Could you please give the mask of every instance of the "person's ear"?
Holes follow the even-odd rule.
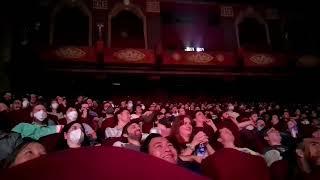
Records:
[[[67,140],[67,134],[68,133],[64,132],[64,139]]]
[[[127,134],[123,134],[124,137],[128,138],[128,135]]]
[[[267,141],[269,141],[270,140],[268,136],[266,136],[263,138]]]
[[[216,140],[221,143],[223,141],[221,140],[223,139],[219,138]]]
[[[304,158],[304,153],[302,149],[296,149],[296,153],[298,157],[303,158]]]
[[[33,118],[33,112],[30,112],[30,117]]]

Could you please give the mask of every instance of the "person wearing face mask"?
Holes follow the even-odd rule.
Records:
[[[59,106],[59,105],[56,100],[52,100],[54,101],[51,101],[51,107],[50,105],[51,109],[51,112],[48,112],[48,116],[49,114],[50,116],[58,121],[58,120],[63,118],[63,114],[62,112],[58,112],[57,110]]]
[[[23,98],[22,105],[22,109],[28,109],[30,107],[30,103],[27,98]]]
[[[61,136],[59,141],[58,144],[59,149],[63,150],[64,149],[75,148],[79,148],[85,146],[89,146],[89,139],[85,133],[85,129],[83,125],[80,122],[76,121],[72,121],[63,128]]]
[[[65,117],[64,122],[61,122],[65,125],[67,125],[73,122],[78,121],[78,113],[75,108],[71,108],[71,106],[67,111]],[[95,141],[97,139],[97,135],[96,133],[89,124],[83,122],[81,123],[84,128],[84,131],[86,135],[90,140],[91,141]]]
[[[36,105],[31,113],[31,117],[33,118],[33,122],[31,123],[20,123],[14,127],[11,131],[13,132],[20,133],[22,137],[22,138],[27,137],[37,140],[43,137],[51,134],[58,133],[60,132],[63,126],[61,125],[53,125],[55,124],[51,121],[53,120],[47,120],[47,113],[46,108],[42,105]]]

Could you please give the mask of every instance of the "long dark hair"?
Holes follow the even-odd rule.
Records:
[[[183,115],[184,116],[180,116],[176,117],[175,121],[173,121],[173,125],[172,123],[170,138],[171,138],[175,139],[178,143],[183,144],[187,143],[189,142],[185,142],[183,138],[181,137],[179,127],[180,129],[180,126],[184,125],[184,120],[185,118],[189,118],[191,122],[191,118],[189,116]]]
[[[84,135],[84,139],[82,143],[81,142],[81,146],[89,146],[90,144],[89,138],[88,137],[85,132],[85,129],[82,123],[78,121],[74,121],[64,126],[64,127],[61,134],[60,133],[60,138],[58,144],[58,148],[61,150],[68,149],[69,147],[67,143],[67,142],[64,137],[64,133],[67,133],[71,127],[73,125],[77,123],[81,125],[82,131]]]

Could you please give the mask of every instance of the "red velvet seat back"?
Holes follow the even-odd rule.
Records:
[[[182,179],[185,180],[204,180],[206,178],[190,172],[182,168],[157,158],[144,154],[122,148],[106,147],[94,147],[92,148],[88,148],[72,149],[48,155],[9,169],[1,173],[1,180],[8,180],[18,179],[29,180],[33,180],[41,178],[48,180],[68,180],[72,179],[81,180],[119,180],[126,179],[151,180],[149,179],[158,180]]]
[[[207,157],[202,163],[202,167],[204,174],[212,179],[217,180],[269,180],[269,172],[265,161],[262,157],[258,156],[251,155],[234,149],[229,148],[225,148],[215,152],[214,154]]]

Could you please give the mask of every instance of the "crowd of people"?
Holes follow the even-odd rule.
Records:
[[[144,102],[143,99],[135,101],[126,98],[117,103],[111,100],[93,99],[89,97],[79,96],[74,100],[66,97],[59,96],[49,99],[33,94],[18,98],[7,92],[0,103],[0,165],[4,169],[13,167],[34,159],[57,151],[94,146],[112,146],[131,150],[146,154],[212,179],[276,179],[318,179],[320,175],[320,104],[285,104],[278,102],[245,102],[235,99],[230,100],[206,102]]]

